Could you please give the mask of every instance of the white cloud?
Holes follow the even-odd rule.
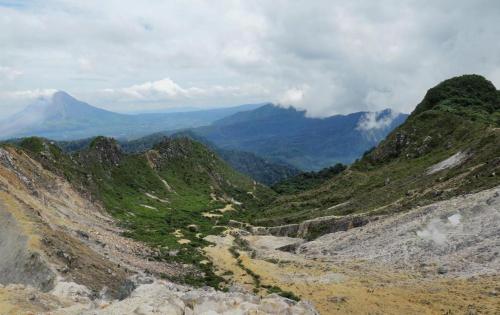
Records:
[[[229,99],[239,99],[243,100],[248,97],[258,95],[263,99],[269,98],[270,92],[266,87],[259,84],[249,84],[234,86],[229,85],[225,86],[221,85],[205,86],[193,86],[185,87],[169,78],[165,78],[157,81],[150,81],[119,88],[108,88],[100,90],[98,98],[105,100],[105,104],[113,103],[116,106],[103,106],[111,110],[126,111],[132,111],[135,109],[129,105],[134,103],[135,107],[139,103],[147,109],[156,109],[161,108],[161,104],[167,107],[176,107],[184,105],[215,104],[221,105],[222,100]]]
[[[129,97],[133,98],[142,99],[170,99],[180,97],[189,97],[191,93],[203,92],[196,88],[191,88],[185,89],[181,87],[176,83],[168,78],[166,78],[161,80],[143,83],[120,89],[118,91]]]
[[[0,97],[16,101],[32,101],[39,98],[44,97],[48,97],[55,93],[58,90],[54,89],[35,89],[33,90],[22,90],[6,92],[0,92]]]
[[[368,112],[363,115],[358,122],[356,129],[358,130],[367,131],[382,129],[389,127],[394,120],[399,114],[398,112],[391,110],[388,111]]]
[[[0,91],[0,100],[3,100],[0,103],[0,113],[3,113],[5,115],[0,115],[0,121],[13,114],[20,111],[25,107],[30,104],[39,99],[49,97],[58,90],[52,89],[34,89],[32,90],[24,90],[4,91]]]
[[[279,105],[299,107],[300,108],[304,106],[304,102],[305,96],[309,88],[307,85],[305,85],[301,87],[300,88],[296,87],[286,90],[283,95],[279,98],[277,102]]]
[[[9,80],[13,80],[17,78],[23,74],[23,72],[19,70],[11,68],[11,67],[0,66],[0,80],[5,79]]]
[[[465,73],[478,73],[490,78],[500,87],[499,31],[500,2],[491,0],[396,1],[392,0],[347,2],[338,0],[256,1],[148,1],[147,5],[133,0],[109,1],[33,0],[16,7],[0,6],[0,66],[0,77],[0,91],[47,89],[53,87],[80,95],[93,104],[119,109],[125,106],[136,111],[145,106],[140,100],[170,100],[181,106],[208,106],[271,101],[292,101],[307,109],[310,116],[320,116],[364,110],[377,110],[390,107],[402,112],[410,112],[430,87],[449,77]],[[112,93],[101,93],[111,87]],[[0,98],[0,105],[9,100]],[[308,89],[297,93],[305,85]]]

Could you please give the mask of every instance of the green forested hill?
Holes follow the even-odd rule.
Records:
[[[213,151],[234,169],[239,172],[261,183],[269,186],[299,174],[301,171],[284,162],[278,161],[273,161],[261,157],[249,152],[226,149],[222,149],[200,136],[190,131],[183,131],[179,132],[161,132],[152,134],[147,136],[132,140],[123,140],[119,141],[121,148],[128,153],[141,153],[151,149],[157,144],[161,142],[167,137],[187,137],[202,143]],[[87,139],[68,141],[60,141],[56,143],[67,152],[76,152],[86,148],[93,139],[88,137]]]
[[[465,75],[444,81],[429,91],[404,124],[397,128],[378,146],[344,171],[317,187],[297,194],[286,194],[281,196],[267,208],[265,218],[255,218],[258,224],[279,224],[297,222],[311,218],[334,214],[338,215],[358,212],[389,213],[475,191],[491,187],[500,184],[500,95],[492,83],[478,75]]]

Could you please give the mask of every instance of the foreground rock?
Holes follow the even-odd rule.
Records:
[[[43,293],[31,287],[24,287],[20,285],[11,285],[0,289],[0,291],[9,292],[12,300],[16,303],[14,307],[4,303],[0,297],[0,314],[23,314],[68,315],[139,315],[160,314],[164,315],[227,314],[266,314],[313,315],[318,314],[312,305],[306,302],[297,302],[272,294],[261,298],[256,295],[236,292],[225,293],[210,288],[204,289],[195,289],[163,281],[156,280],[151,283],[139,285],[128,297],[122,300],[114,300],[110,301],[104,298],[93,298],[89,289],[75,283],[60,282],[51,293]]]

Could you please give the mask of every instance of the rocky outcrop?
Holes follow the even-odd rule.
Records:
[[[310,256],[327,257],[336,261],[363,261],[385,267],[389,266],[405,270],[417,269],[424,273],[441,274],[454,274],[460,276],[474,276],[488,274],[497,275],[500,267],[500,186],[495,188],[435,203],[428,206],[414,208],[408,212],[392,215],[366,225],[361,228],[328,234],[300,246],[296,252]]]
[[[120,300],[111,300],[101,295],[97,296],[84,286],[71,282],[59,282],[53,290],[47,293],[41,293],[28,286],[16,285],[0,286],[0,312],[10,314],[71,315],[153,315],[157,314],[174,315],[258,314],[317,315],[319,314],[309,302],[303,301],[298,302],[273,294],[262,297],[247,293],[217,291],[211,288],[195,289],[165,281],[148,278],[144,278],[140,280],[147,283],[140,284],[127,298]]]
[[[318,314],[308,302],[296,302],[274,294],[261,298],[254,295],[235,292],[226,293],[209,289],[199,289],[195,290],[170,283],[160,282],[155,282],[140,286],[126,299],[112,303],[106,306],[81,313],[86,315],[139,314],[176,314],[180,315],[189,314],[288,314],[314,315]],[[56,314],[78,314],[61,310]]]
[[[253,234],[260,235],[268,235],[294,237],[309,239],[313,239],[317,237],[325,234],[348,230],[352,228],[363,226],[372,221],[376,221],[380,219],[380,216],[369,216],[365,214],[359,215],[335,216],[318,217],[318,218],[307,220],[299,224],[292,224],[269,227],[258,227],[246,226]]]
[[[7,211],[5,206],[0,199],[0,284],[4,285],[14,283],[28,285],[46,292],[53,288],[56,275],[46,262],[43,260],[38,252],[30,249],[28,236],[24,234],[21,227],[18,224],[12,214]]]
[[[96,137],[90,145],[90,149],[82,156],[85,160],[87,155],[91,156],[91,160],[97,161],[102,164],[118,165],[123,157],[123,153],[120,146],[116,140],[111,138],[103,137]]]

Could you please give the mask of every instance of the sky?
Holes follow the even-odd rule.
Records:
[[[500,1],[446,1],[355,1],[315,0],[177,1],[87,0],[83,1],[55,0],[26,1],[0,0],[0,119],[18,111],[38,97],[46,97],[57,90],[63,90],[88,103],[117,112],[138,112],[187,107],[209,108],[251,103],[269,102],[306,109],[309,116],[319,117],[365,110],[375,111],[390,107],[401,112],[411,112],[430,87],[447,78],[466,73],[482,74],[500,88]]]

